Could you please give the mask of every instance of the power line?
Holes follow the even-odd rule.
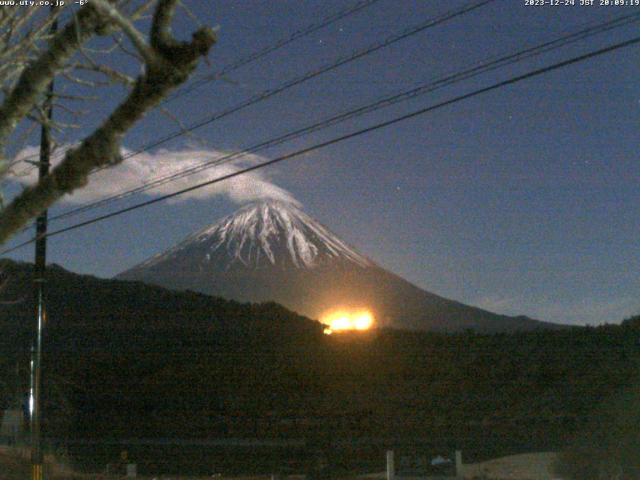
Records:
[[[252,153],[265,149],[342,122],[430,92],[505,66],[510,65],[543,53],[566,46],[594,35],[638,21],[640,13],[635,13],[621,16],[535,46],[510,54],[480,63],[470,68],[421,85],[403,92],[383,97],[370,104],[342,113],[266,141],[256,144],[241,151],[228,154],[217,158],[144,183],[139,186],[81,206],[54,216],[51,220],[66,218],[148,190],[222,164],[227,163]]]
[[[274,96],[280,93],[342,66],[373,53],[430,28],[437,26],[448,21],[466,14],[496,1],[497,0],[482,0],[471,2],[460,8],[448,11],[435,17],[430,18],[418,24],[408,28],[381,41],[347,55],[317,69],[309,71],[301,76],[285,82],[277,87],[262,92],[237,105],[212,115],[187,127],[174,132],[145,145],[123,157],[122,161],[126,160],[165,143],[244,109]],[[112,164],[94,170],[88,175],[93,175],[101,171],[111,168]]]
[[[456,103],[535,77],[540,76],[555,70],[593,58],[623,48],[640,43],[640,36],[635,38],[619,43],[541,68],[532,71],[456,97],[368,127],[289,153],[268,161],[204,182],[128,207],[63,228],[48,233],[45,237],[51,237],[80,228],[141,208],[217,183],[296,157],[390,126],[431,112]],[[34,238],[8,249],[3,250],[0,254],[7,254],[35,241]]]
[[[300,76],[287,81],[272,89],[265,90],[236,105],[214,114],[192,124],[188,127],[176,131],[145,145],[123,157],[123,161],[202,127],[252,106],[287,90],[335,69],[376,52],[380,50],[428,29],[440,25],[498,0],[479,0],[468,4],[460,8],[448,11],[442,14],[405,29],[397,34],[392,35],[381,41],[342,57],[328,64],[307,72]],[[111,165],[98,168],[92,171],[90,175],[112,167]]]
[[[192,92],[207,83],[217,80],[242,67],[259,60],[268,55],[296,41],[328,26],[338,21],[367,8],[381,0],[361,0],[350,6],[325,17],[318,22],[309,25],[294,32],[287,37],[280,40],[273,44],[251,53],[225,66],[219,71],[208,75],[181,89],[162,101],[160,106]],[[25,161],[38,156],[36,155],[19,160]],[[12,163],[9,166],[16,164]]]
[[[234,113],[253,105],[341,66],[361,58],[425,30],[436,26],[489,4],[497,0],[482,0],[480,1],[472,2],[460,8],[446,12],[436,17],[431,18],[391,36],[384,40],[340,58],[331,63],[306,73],[301,76],[288,81],[273,89],[266,90],[237,105],[212,115],[186,128],[172,133],[145,145],[136,150],[129,153],[123,157],[123,161],[156,147]],[[108,165],[97,169],[91,172],[91,175],[112,167]]]
[[[472,2],[460,8],[448,11],[438,16],[426,20],[365,48],[354,52],[331,63],[286,82],[273,89],[264,91],[240,104],[208,117],[188,127],[175,132],[150,143],[124,156],[122,162],[137,155],[204,126],[262,101],[332,70],[382,49],[404,39],[463,15],[496,1],[497,0],[481,0]],[[112,164],[95,169],[88,175],[92,175],[112,167]]]
[[[219,71],[208,75],[196,81],[177,92],[161,103],[167,103],[185,95],[189,94],[203,85],[216,80],[246,65],[254,62],[277,50],[286,46],[299,39],[309,35],[338,21],[362,10],[378,2],[380,0],[363,0],[351,6],[326,17],[317,23],[311,24],[306,27],[294,32],[288,37],[281,40],[272,45],[252,53],[224,67]]]
[[[496,1],[497,0],[479,0],[458,9],[449,11],[436,17],[428,19],[414,26],[410,27],[379,42],[340,58],[332,62],[286,82],[272,89],[266,90],[237,105],[210,116],[193,124],[187,128],[169,134],[130,153],[122,159],[125,160],[153,148],[221,119],[274,96],[280,93],[337,68],[373,53],[430,28],[437,26],[448,21],[466,14]],[[112,166],[105,166],[90,172],[94,174]]]

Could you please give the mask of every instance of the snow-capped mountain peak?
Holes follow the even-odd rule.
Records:
[[[216,263],[218,268],[224,265],[226,270],[236,267],[260,268],[272,266],[303,268],[312,268],[336,260],[354,263],[361,267],[373,266],[371,261],[359,253],[297,207],[289,203],[271,201],[249,204],[218,222],[191,235],[178,245],[166,252],[156,256],[141,264],[137,268],[147,268],[169,259],[176,259],[184,254],[201,256],[203,263]]]
[[[534,320],[501,316],[430,293],[383,269],[348,245],[296,206],[288,203],[270,201],[248,205],[222,220],[191,235],[178,245],[118,275],[118,279],[144,282],[177,290],[188,290],[235,300],[255,302],[274,301],[311,318],[321,319],[328,313],[345,309],[367,310],[375,317],[376,325],[423,330],[460,331],[471,328],[487,331],[529,330],[549,325]]]

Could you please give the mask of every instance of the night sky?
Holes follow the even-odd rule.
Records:
[[[543,320],[577,324],[616,323],[640,310],[640,259],[638,251],[640,204],[638,148],[640,129],[640,47],[633,46],[482,95],[268,168],[243,180],[126,214],[49,240],[49,260],[73,271],[108,277],[130,267],[232,211],[245,201],[267,195],[296,199],[305,211],[379,264],[431,292],[500,313],[523,314]],[[640,6],[589,6],[525,6],[525,0],[501,0],[413,36],[195,131],[197,138],[181,137],[131,160],[117,172],[94,179],[102,184],[56,206],[53,215],[99,195],[129,187],[218,151],[236,151],[376,99],[624,14],[640,13]],[[165,105],[187,125],[444,12],[469,3],[455,0],[380,0],[369,7]],[[218,43],[193,78],[199,79],[246,55],[270,45],[352,3],[335,0],[185,0],[197,21],[220,27]],[[260,152],[267,159],[386,120],[573,56],[635,37],[640,33],[638,22],[565,47]],[[133,150],[177,128],[166,116],[153,111],[126,137],[125,147]],[[62,140],[69,142],[80,139],[111,109],[124,92],[116,87],[91,106],[91,113],[82,119],[82,127]],[[50,225],[53,230],[149,198],[143,195]],[[180,11],[174,29],[180,37],[197,28],[192,17]],[[137,68],[131,60],[115,55],[110,60],[135,74]],[[32,261],[33,245],[10,256]],[[215,170],[195,179],[211,178],[221,171]],[[8,246],[28,237],[16,236]],[[179,188],[170,184],[162,192]]]

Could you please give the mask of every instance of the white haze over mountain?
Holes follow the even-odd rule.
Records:
[[[228,152],[210,149],[184,149],[175,151],[159,150],[153,153],[144,152],[126,160],[120,164],[93,174],[87,186],[63,198],[63,203],[78,204],[96,201],[140,186],[149,181],[176,173],[225,156]],[[260,200],[271,199],[300,205],[290,192],[274,184],[264,171],[254,171],[205,187],[180,195],[169,200],[174,203],[194,199],[200,200],[222,195],[239,204]],[[242,158],[195,173],[183,178],[159,186],[142,193],[147,196],[158,196],[239,171],[244,168],[263,162],[266,158],[253,154],[246,154]],[[31,185],[37,180],[37,169],[24,163],[18,163],[9,179],[24,185]],[[27,159],[33,160],[38,158],[39,147],[30,146],[25,148],[16,155],[12,163]],[[57,165],[62,157],[60,150],[54,155],[53,166]],[[125,156],[131,151],[123,148],[121,155]]]

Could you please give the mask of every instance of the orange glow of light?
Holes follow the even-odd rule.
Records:
[[[340,310],[333,311],[323,316],[321,322],[328,326],[324,331],[325,334],[330,335],[337,332],[344,331],[363,331],[372,328],[375,322],[372,313],[367,310],[358,310],[354,311]]]

